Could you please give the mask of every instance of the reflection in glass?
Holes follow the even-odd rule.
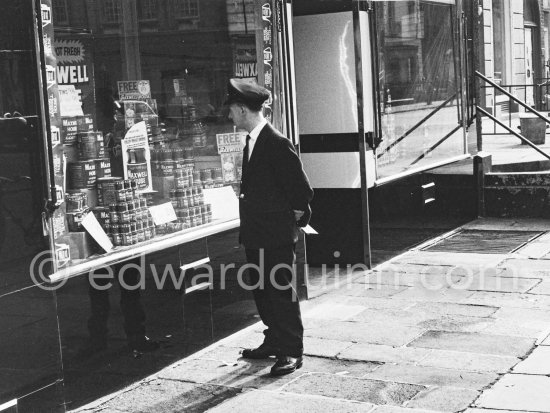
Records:
[[[459,109],[457,70],[458,55],[452,22],[455,6],[417,0],[413,1],[389,1],[376,3],[379,63],[379,78],[382,104],[381,125],[383,141],[377,151],[378,178],[384,177],[463,153],[463,132],[458,129]]]

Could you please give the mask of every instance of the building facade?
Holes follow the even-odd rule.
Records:
[[[0,185],[0,275],[0,328],[6,339],[0,343],[0,411],[67,411],[144,377],[256,320],[251,297],[238,281],[244,255],[238,244],[238,194],[243,132],[234,130],[223,109],[228,79],[236,77],[257,81],[273,92],[264,115],[297,146],[315,192],[311,225],[319,233],[305,236],[298,249],[298,261],[318,266],[363,264],[364,268],[475,216],[475,190],[470,176],[462,180],[448,175],[445,168],[470,160],[475,151],[470,144],[473,95],[474,48],[472,42],[477,10],[472,2],[453,0],[352,1],[341,0],[5,0],[0,18]],[[144,268],[137,295],[124,278],[104,292],[90,284],[89,273],[99,268],[119,268],[128,263]],[[149,336],[161,342],[160,350],[149,354],[126,352],[126,336],[140,306],[144,311],[138,317]],[[97,328],[109,332],[105,348],[93,353],[84,351]],[[308,266],[299,266],[298,289],[307,297],[304,278]],[[236,265],[224,273],[222,267],[230,262]]]
[[[547,87],[542,85],[547,82],[550,75],[549,67],[550,51],[550,3],[546,0],[524,0],[520,1],[502,0],[482,1],[479,6],[482,10],[482,24],[481,39],[483,46],[479,48],[480,60],[480,71],[488,77],[512,92],[517,98],[538,109],[548,110],[547,93]],[[497,94],[491,89],[485,89],[484,94],[486,107],[497,115],[517,111],[515,107],[510,107],[508,100],[505,96]]]

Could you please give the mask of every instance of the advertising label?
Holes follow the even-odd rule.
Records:
[[[123,160],[124,178],[137,180],[138,192],[148,192],[152,191],[150,152],[148,141],[147,129],[145,121],[141,121],[132,126],[126,133],[124,139],[121,140],[121,148]]]
[[[237,133],[232,133],[216,134],[216,138],[218,151],[218,154],[233,152],[242,152],[244,147],[244,143],[246,138],[246,132],[239,132]]]
[[[64,36],[54,39],[54,47],[57,58],[57,65],[56,76],[59,87],[60,99],[60,108],[61,116],[81,116],[84,114],[95,114],[95,108],[93,72],[93,57],[91,51],[92,47],[90,39],[84,36],[77,37],[70,37]]]
[[[151,98],[151,92],[149,80],[134,80],[132,81],[119,81],[117,82],[119,97],[120,100],[143,100]]]

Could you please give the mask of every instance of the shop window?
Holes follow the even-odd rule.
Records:
[[[116,23],[119,21],[121,14],[121,7],[120,0],[103,0],[103,15],[105,22],[110,23]]]
[[[194,19],[199,17],[199,0],[176,0],[176,13],[178,17],[183,19],[192,18]]]
[[[458,43],[452,22],[456,17],[456,8],[452,1],[412,1],[379,1],[375,3],[377,31],[380,98],[382,103],[381,126],[382,143],[377,150],[378,177],[382,178],[416,169],[446,158],[463,154],[464,149],[462,132],[457,128],[459,121],[459,96],[457,92],[458,76]]]
[[[54,23],[59,26],[65,26],[69,24],[69,20],[67,4],[67,0],[55,0],[52,2],[53,10],[53,15]]]
[[[49,102],[58,112],[50,119],[57,133],[52,158],[55,184],[60,205],[53,218],[52,235],[55,244],[57,269],[61,271],[74,265],[84,265],[111,252],[129,254],[137,244],[145,250],[154,249],[156,243],[203,237],[238,225],[238,199],[245,133],[235,129],[224,108],[228,79],[236,77],[254,80],[270,89],[276,101],[264,110],[267,118],[278,127],[283,123],[281,90],[276,36],[272,35],[274,14],[268,4],[246,0],[246,7],[227,0],[139,0],[89,0],[85,6],[71,10],[80,30],[58,30],[52,43],[57,53],[57,73],[47,73],[57,81],[58,104],[53,96]],[[182,42],[182,35],[190,22],[198,30]],[[199,19],[199,1],[204,7],[204,19]],[[155,26],[153,30],[143,30],[144,25]],[[94,222],[95,230],[88,225],[86,220]],[[166,15],[181,20],[174,25],[173,20]]]
[[[157,0],[139,0],[138,15],[140,20],[156,20],[158,17],[158,4]]]

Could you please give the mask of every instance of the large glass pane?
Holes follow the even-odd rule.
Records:
[[[377,151],[378,178],[382,178],[434,163],[464,153],[463,131],[457,128],[460,116],[458,70],[458,48],[454,24],[455,7],[448,1],[416,1],[376,1],[376,15],[380,85],[382,108],[381,118],[382,142]]]
[[[235,130],[224,109],[227,81],[234,77],[256,81],[273,91],[273,101],[266,105],[265,116],[281,128],[281,99],[273,9],[270,2],[215,0],[123,0],[73,1],[53,0],[54,9],[60,16],[56,19],[54,48],[56,56],[59,113],[52,123],[59,122],[61,140],[54,148],[55,182],[63,195],[63,202],[53,219],[58,271],[106,254],[129,251],[137,246],[145,247],[199,230],[234,221],[238,218],[238,198],[244,133]],[[102,229],[89,230],[93,215]],[[166,208],[156,214],[151,210],[162,205]]]
[[[38,75],[34,41],[33,6],[32,1],[4,0],[0,17],[0,333],[0,405],[8,404],[16,398],[19,411],[61,411],[63,403],[60,393],[61,363],[56,314],[55,296],[53,292],[42,289],[44,280],[30,277],[29,270],[39,253],[48,250],[48,245],[43,233],[41,215],[45,198],[43,170],[45,163],[42,157],[40,114]]]

